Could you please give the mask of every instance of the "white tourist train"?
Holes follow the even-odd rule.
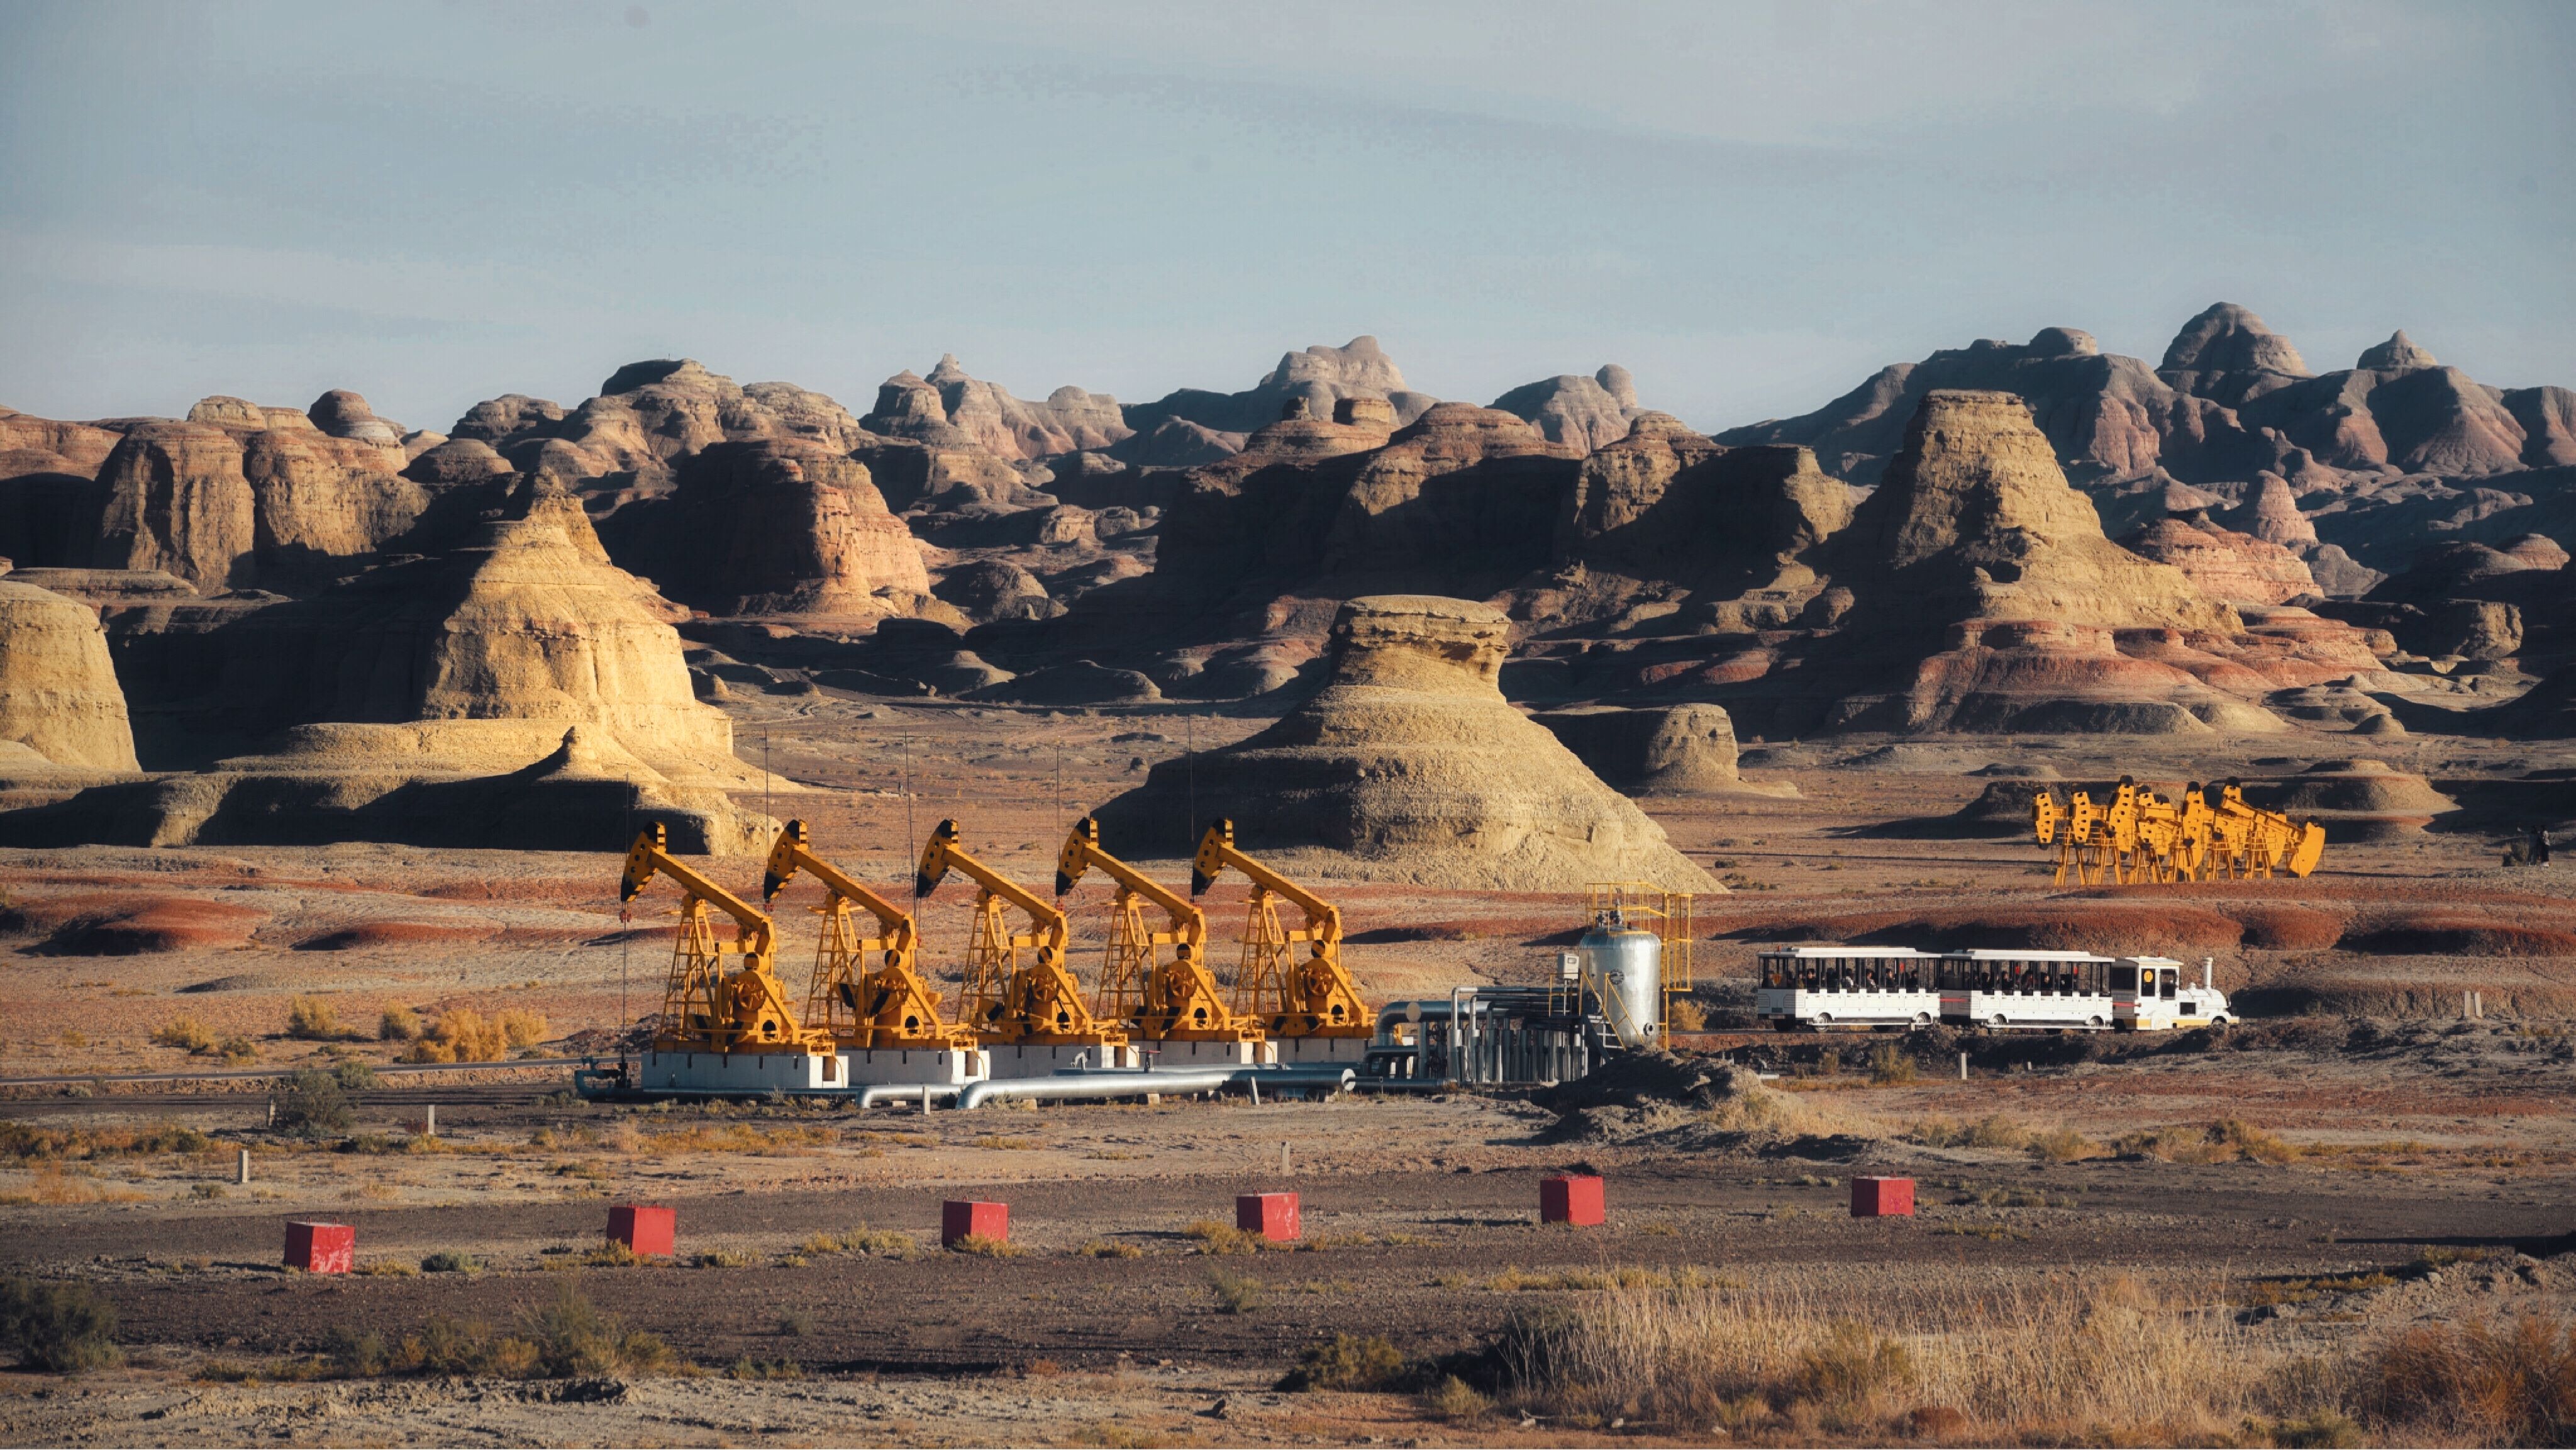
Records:
[[[1764,947],[1758,954],[1756,1016],[1777,1028],[1914,1028],[1941,1022],[1990,1030],[2163,1030],[2191,1026],[2224,1026],[2234,1019],[2227,998],[2211,981],[2215,962],[2205,957],[2201,983],[2185,983],[2180,961],[2156,956],[2110,957],[2071,951],[1987,950],[1927,953],[1908,948],[1833,946]]]

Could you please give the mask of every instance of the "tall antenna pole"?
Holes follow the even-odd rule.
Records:
[[[1194,736],[1195,716],[1185,716],[1185,768],[1188,802],[1188,834],[1184,842],[1185,850],[1194,850],[1198,835],[1195,823],[1195,753]]]
[[[905,846],[903,855],[908,858],[910,852],[917,849],[918,844],[915,830],[912,785],[910,774],[910,735],[908,727],[904,733],[901,757],[901,790],[904,804],[905,822]]]

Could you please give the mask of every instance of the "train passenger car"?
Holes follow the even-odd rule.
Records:
[[[1934,983],[1935,956],[1910,948],[1825,946],[1765,948],[1759,952],[1755,1013],[1781,1031],[1803,1027],[1929,1027],[1941,1013],[1941,995]]]
[[[2205,957],[2201,984],[2185,984],[2181,962],[2161,957],[2122,958],[2111,968],[2110,981],[2115,1003],[2114,1023],[2123,1030],[2167,1030],[2179,1027],[2226,1026],[2232,1019],[2228,998],[2214,987],[2214,961]]]
[[[2114,1026],[2118,1009],[2114,986],[2115,959],[2082,952],[2030,950],[1968,950],[1940,956],[1937,971],[1941,1017],[1952,1024],[1997,1030],[2021,1028],[2105,1030]]]

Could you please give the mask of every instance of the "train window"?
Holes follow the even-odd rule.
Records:
[[[2160,971],[2160,998],[2172,1001],[2176,996],[2178,969],[2168,969]]]
[[[2112,990],[2119,992],[2134,992],[2138,989],[2139,969],[2132,963],[2115,963],[2110,970],[2110,981]]]

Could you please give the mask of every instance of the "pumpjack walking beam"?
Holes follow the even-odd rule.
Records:
[[[669,877],[683,890],[679,929],[654,1048],[661,1052],[831,1051],[828,1035],[802,1025],[774,971],[775,933],[771,918],[668,854],[665,827],[657,822],[638,835],[627,856],[620,886],[621,903],[635,900],[657,873]],[[705,908],[712,903],[738,924],[734,941],[718,941]],[[739,956],[742,966],[728,973],[723,965],[726,955]]]
[[[1097,867],[1115,883],[1112,929],[1099,992],[1102,1014],[1135,1025],[1139,1036],[1149,1040],[1255,1042],[1265,1037],[1260,1024],[1230,1007],[1206,964],[1206,917],[1191,900],[1159,884],[1101,847],[1097,819],[1086,816],[1073,826],[1060,853],[1055,883],[1058,899],[1069,893],[1090,868]],[[1167,918],[1167,930],[1152,931],[1144,921],[1143,906],[1148,901]],[[1171,961],[1159,961],[1157,947],[1171,947]]]
[[[1343,928],[1339,909],[1240,850],[1235,846],[1233,821],[1221,818],[1205,832],[1193,863],[1191,896],[1203,896],[1225,869],[1240,871],[1251,884],[1234,1005],[1236,1010],[1264,1021],[1272,1037],[1368,1037],[1374,1032],[1374,1015],[1364,1002],[1339,957]],[[1276,903],[1283,898],[1302,912],[1305,924],[1293,932],[1282,928]],[[1292,966],[1289,960],[1290,943],[1305,943],[1308,959]]]
[[[952,869],[977,883],[976,916],[963,990],[963,1020],[986,1043],[1124,1046],[1129,1038],[1118,1025],[1096,1019],[1066,963],[1069,929],[1064,913],[1054,904],[985,865],[965,850],[957,821],[948,818],[935,827],[919,861],[914,886],[915,900],[929,897]],[[1011,930],[1006,905],[1029,917],[1030,931]],[[1032,958],[1023,966],[1018,953],[1030,949]]]
[[[826,903],[815,911],[823,918],[804,1016],[842,1046],[854,1049],[970,1049],[978,1045],[973,1028],[946,1023],[939,1010],[941,993],[920,977],[917,964],[919,937],[913,916],[813,852],[806,823],[791,819],[780,833],[768,858],[762,889],[765,904],[773,902],[801,869],[811,874],[827,889]],[[853,906],[875,918],[878,935],[862,938],[853,920]]]

